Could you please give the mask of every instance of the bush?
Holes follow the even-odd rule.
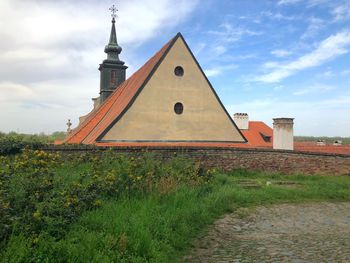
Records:
[[[62,157],[56,153],[50,153],[40,150],[25,149],[23,153],[8,157],[0,157],[0,240],[8,240],[10,235],[24,235],[32,238],[34,244],[39,236],[44,233],[59,239],[64,235],[68,225],[77,219],[83,212],[100,206],[107,198],[134,197],[142,196],[151,192],[156,191],[163,195],[167,194],[181,184],[195,185],[205,182],[211,177],[209,173],[203,174],[198,164],[183,160],[176,159],[164,163],[154,159],[152,155],[146,154],[139,157],[130,157],[107,151],[98,156],[90,154],[82,154],[64,162]],[[75,169],[77,174],[68,174]]]
[[[147,153],[138,157],[105,152],[86,153],[62,156],[41,151],[26,150],[17,156],[0,157],[0,226],[2,242],[0,242],[0,261],[9,262],[181,262],[181,255],[191,246],[191,241],[201,233],[218,217],[237,208],[278,203],[325,200],[338,201],[350,200],[350,177],[303,176],[299,175],[285,177],[284,175],[252,172],[241,170],[224,173],[201,169],[200,165],[179,157],[169,161],[161,161]],[[298,183],[293,187],[278,183],[283,181]],[[243,182],[250,182],[260,187],[249,187]]]
[[[40,134],[36,134],[32,135],[28,134],[20,134],[13,132],[7,134],[0,132],[0,155],[16,154],[20,152],[25,148],[38,149],[49,143],[53,143],[56,140],[61,140],[65,138],[66,134],[65,132],[55,132],[50,135]]]
[[[19,134],[14,133],[10,133],[6,135],[0,135],[0,155],[16,154],[26,147],[29,148],[33,149],[37,149],[42,146],[48,142],[47,140],[37,135],[33,135],[27,136]]]

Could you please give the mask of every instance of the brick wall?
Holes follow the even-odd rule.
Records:
[[[146,151],[154,153],[157,158],[169,159],[177,155],[183,155],[196,161],[200,161],[205,168],[219,168],[225,170],[229,170],[241,168],[260,171],[281,172],[287,174],[301,173],[311,175],[315,174],[324,175],[350,175],[350,155],[331,154],[321,153],[310,153],[291,151],[260,149],[230,148],[216,148],[166,147],[119,147],[112,149],[119,153],[136,155]],[[71,154],[79,152],[90,151],[98,153],[107,149],[102,147],[84,146],[58,146],[45,148],[45,150],[54,151],[62,151],[66,154]]]

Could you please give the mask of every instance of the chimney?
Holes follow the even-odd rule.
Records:
[[[294,118],[274,118],[273,121],[273,149],[292,150],[294,149],[294,145],[293,126],[293,122]]]
[[[93,110],[94,110],[99,106],[101,102],[100,101],[100,97],[95,97],[97,98],[92,98],[93,104]]]
[[[247,113],[235,113],[234,116],[234,121],[239,129],[242,130],[248,130],[249,126],[249,117]]]

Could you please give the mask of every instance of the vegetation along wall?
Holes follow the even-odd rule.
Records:
[[[111,150],[125,154],[138,155],[146,151],[154,154],[156,158],[161,158],[168,159],[179,155],[199,161],[204,168],[218,168],[223,170],[242,169],[247,169],[260,171],[277,172],[288,174],[292,174],[301,173],[309,175],[317,174],[320,175],[350,175],[350,155],[331,154],[319,153],[310,153],[291,151],[277,150],[255,149],[223,148],[207,148],[159,147],[150,147],[146,148],[134,147],[118,147]],[[45,150],[54,151],[64,151],[67,155],[85,151],[92,151],[98,154],[102,151],[109,149],[109,148],[96,147],[80,145],[64,145],[45,148]]]

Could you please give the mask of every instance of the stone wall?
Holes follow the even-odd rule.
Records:
[[[255,149],[233,148],[214,148],[210,147],[206,148],[176,147],[119,147],[113,149],[115,152],[135,155],[144,152],[152,152],[159,158],[168,159],[180,155],[199,161],[206,168],[217,168],[225,170],[229,170],[241,168],[260,171],[277,172],[288,174],[302,173],[309,175],[350,175],[350,155],[331,154],[321,153],[310,153],[281,150]],[[58,146],[45,148],[44,150],[55,151],[62,151],[66,154],[71,154],[79,152],[92,151],[98,153],[109,148],[87,146]]]

